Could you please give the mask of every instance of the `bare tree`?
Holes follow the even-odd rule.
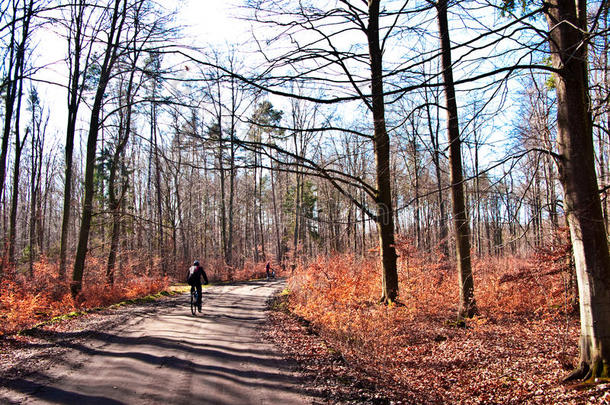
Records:
[[[94,179],[94,173],[96,157],[97,141],[99,130],[100,116],[106,88],[110,80],[114,66],[120,54],[120,48],[123,30],[127,15],[128,4],[127,0],[115,0],[113,5],[107,9],[109,21],[107,38],[104,42],[105,47],[102,61],[100,65],[100,74],[94,101],[92,107],[87,144],[85,179],[85,192],[83,204],[83,210],[72,280],[71,291],[74,298],[81,290],[90,230],[93,211]]]
[[[568,378],[609,377],[610,351],[610,259],[595,169],[591,111],[589,104],[587,53],[588,30],[587,21],[587,0],[564,1],[549,0],[545,11],[549,32],[549,43],[553,64],[556,69],[557,119],[557,134],[559,178],[564,190],[565,208],[570,229],[580,295],[581,332],[579,366]]]
[[[11,266],[15,264],[15,252],[17,225],[17,213],[19,194],[21,159],[22,152],[28,137],[30,130],[28,126],[26,133],[21,141],[20,120],[20,113],[22,101],[23,89],[23,80],[20,80],[17,97],[17,106],[15,124],[15,151],[13,175],[12,194],[11,200],[9,233],[8,246],[8,262]]]
[[[30,208],[29,249],[29,270],[32,275],[34,268],[34,261],[38,259],[38,255],[42,250],[43,246],[40,240],[44,230],[42,222],[41,204],[43,199],[42,192],[42,177],[44,154],[44,149],[48,119],[48,113],[45,120],[43,116],[43,112],[38,93],[35,87],[31,87],[29,98],[29,108],[32,114],[30,123],[31,133],[30,162]]]
[[[4,59],[7,72],[3,85],[5,94],[4,101],[5,110],[2,143],[0,150],[0,196],[2,193],[5,182],[6,163],[11,132],[12,128],[16,135],[15,145],[16,149],[15,157],[20,158],[23,144],[19,138],[20,128],[19,129],[22,90],[24,78],[26,74],[26,52],[31,33],[32,19],[36,11],[34,0],[12,0],[6,9],[10,10],[8,51],[8,60]],[[14,263],[14,252],[16,225],[16,207],[18,195],[18,169],[17,171],[17,183],[13,178],[13,194],[12,199],[8,243],[7,262],[10,264]],[[15,114],[15,121],[13,127],[13,118]],[[15,162],[15,169],[19,164]],[[4,270],[0,268],[0,274]]]
[[[466,210],[463,186],[463,175],[461,151],[461,143],[459,129],[458,117],[451,58],[451,49],[447,16],[447,0],[438,0],[436,4],[441,45],[443,75],[446,99],[447,122],[449,142],[452,199],[453,205],[453,221],[456,245],[460,299],[458,309],[458,319],[469,318],[477,314],[476,302],[474,296],[474,283],[471,266],[470,237],[470,230]]]
[[[69,5],[70,16],[67,28],[68,52],[67,59],[69,71],[67,100],[68,110],[65,150],[65,165],[63,203],[63,213],[61,229],[59,275],[63,280],[66,272],[66,261],[71,212],[72,208],[73,164],[74,139],[76,131],[76,126],[79,110],[85,89],[91,65],[91,53],[94,47],[88,38],[96,38],[98,29],[91,24],[91,20],[96,14],[91,4],[84,0],[79,0]]]
[[[380,15],[389,20],[400,16],[400,11],[380,11],[380,0],[370,0],[363,9],[355,2],[341,0],[336,8],[321,9],[311,6],[293,5],[280,1],[259,1],[250,3],[258,23],[294,28],[294,35],[301,29],[317,36],[315,40],[304,39],[296,51],[273,58],[270,71],[288,66],[297,69],[301,63],[304,75],[278,75],[274,86],[273,82],[261,83],[246,79],[247,82],[275,94],[322,104],[336,103],[347,100],[361,100],[372,116],[373,135],[365,136],[372,143],[375,156],[375,187],[361,183],[358,179],[335,179],[336,175],[324,170],[319,166],[314,170],[332,182],[344,195],[348,194],[341,184],[345,181],[359,185],[375,203],[376,213],[369,212],[355,196],[348,196],[352,202],[369,213],[376,223],[379,236],[380,259],[382,270],[382,288],[381,301],[392,302],[398,297],[398,282],[394,242],[394,211],[391,188],[390,139],[386,128],[384,92],[383,47],[395,24],[389,23],[391,28],[380,28]],[[295,82],[305,82],[308,77],[322,86],[328,87],[346,84],[355,92],[356,96],[331,98],[301,96],[277,87],[293,78]],[[364,45],[367,52],[340,51],[338,38],[352,29],[364,34]],[[341,79],[336,81],[323,76],[325,67],[341,71]],[[307,62],[319,60],[318,68],[312,68]],[[353,65],[361,66],[363,71],[354,70]],[[299,41],[298,34],[291,39]],[[325,28],[334,27],[325,33]],[[307,166],[307,161],[298,163]],[[370,91],[364,90],[370,86]]]

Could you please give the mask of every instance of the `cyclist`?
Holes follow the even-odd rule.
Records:
[[[275,278],[275,271],[271,268],[269,260],[266,264],[265,271],[266,269],[266,277],[268,281],[271,278]]]
[[[191,288],[196,288],[197,292],[197,307],[199,312],[202,313],[202,287],[201,278],[203,278],[204,284],[208,285],[208,279],[203,267],[200,266],[199,261],[195,260],[193,264],[189,269],[187,275],[187,281]]]

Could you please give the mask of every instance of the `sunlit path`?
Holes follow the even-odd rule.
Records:
[[[146,315],[114,330],[94,332],[85,343],[64,343],[68,348],[61,364],[51,370],[43,370],[31,376],[6,382],[7,389],[1,391],[0,403],[68,403],[141,404],[162,403],[173,404],[188,403],[211,404],[302,404],[312,402],[301,394],[300,381],[276,352],[271,344],[261,341],[258,329],[265,316],[264,311],[267,299],[280,282],[257,281],[245,283],[217,286],[207,289],[204,294],[204,313],[192,317],[185,295],[168,301],[168,306],[153,314]]]

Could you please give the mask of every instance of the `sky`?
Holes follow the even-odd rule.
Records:
[[[215,0],[183,0],[178,10],[178,21],[185,26],[185,34],[197,42],[214,43],[219,44],[244,40],[249,32],[249,25],[245,22],[239,20],[233,16],[239,13],[238,5],[236,0],[231,1]]]
[[[175,0],[160,3],[167,7],[174,3],[177,9],[176,22],[182,29],[185,40],[181,42],[203,48],[218,46],[220,48],[227,44],[242,43],[251,38],[251,28],[249,23],[233,16],[244,12],[237,6],[245,0]],[[39,63],[49,64],[50,69],[44,69],[45,80],[67,83],[66,65],[63,60],[65,53],[65,39],[49,40],[46,33],[42,33],[38,41],[38,54],[41,59]],[[39,85],[40,94],[44,103],[52,107],[52,114],[51,131],[56,131],[62,143],[67,113],[66,102],[66,89],[58,86]],[[86,120],[88,115],[87,107],[80,109],[79,115],[82,120]],[[283,109],[282,100],[273,100],[274,104]],[[350,115],[350,112],[343,111],[341,115]],[[63,28],[57,27],[58,32]],[[355,112],[352,107],[351,115]]]
[[[232,17],[239,12],[236,5],[239,0],[177,0],[177,10],[176,21],[178,25],[182,26],[186,44],[204,48],[208,45],[221,45],[238,40],[245,40],[249,35],[249,24]],[[66,40],[62,37],[64,28],[57,25],[46,29],[36,32],[33,42],[35,46],[34,57],[36,66],[46,66],[35,77],[40,80],[36,85],[45,107],[50,109],[50,115],[49,130],[58,134],[61,139],[65,129],[67,113],[66,98],[66,88],[48,83],[61,83],[67,86],[67,67],[64,60],[66,52]],[[79,113],[80,118],[85,120],[87,116],[86,108],[82,108]],[[168,6],[167,2],[162,5]]]

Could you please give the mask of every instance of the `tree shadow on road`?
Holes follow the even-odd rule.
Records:
[[[64,404],[94,404],[117,405],[122,405],[122,402],[103,396],[93,396],[66,390],[54,386],[32,381],[32,375],[29,379],[20,378],[12,379],[0,378],[0,386],[22,394],[25,394],[31,397],[55,403]],[[0,397],[0,402],[5,404],[20,403],[5,397]],[[42,380],[47,377],[36,375]]]

